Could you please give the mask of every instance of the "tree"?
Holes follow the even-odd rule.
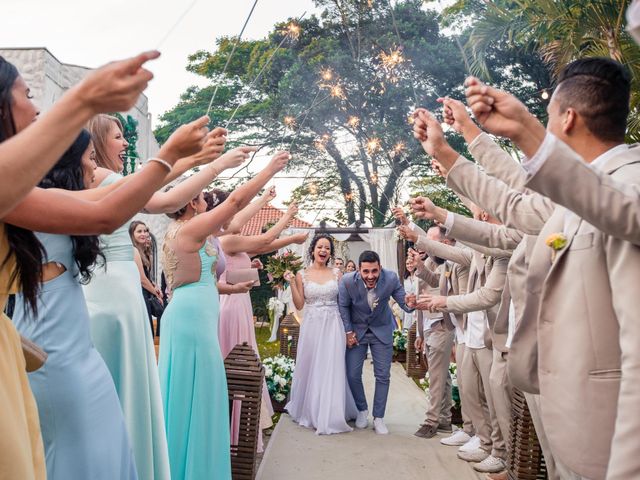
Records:
[[[305,182],[294,192],[302,208],[317,208],[333,202],[344,204],[344,211],[338,211],[331,219],[342,224],[369,219],[374,226],[386,224],[390,219],[389,208],[398,201],[401,187],[408,178],[421,177],[432,173],[419,146],[412,138],[408,115],[418,106],[438,109],[436,99],[443,94],[461,98],[466,66],[455,38],[441,34],[438,12],[422,9],[422,0],[399,0],[392,8],[390,3],[361,0],[317,0],[317,5],[323,8],[320,18],[314,16],[296,23],[291,21],[276,25],[267,39],[240,42],[226,72],[222,71],[236,40],[229,38],[218,39],[216,52],[197,52],[189,57],[189,70],[211,79],[219,87],[210,113],[214,124],[224,124],[238,109],[230,128],[237,142],[258,144],[262,147],[292,149],[294,154],[293,168],[305,173]],[[177,126],[206,112],[214,87],[200,89],[193,87],[186,91],[178,105],[161,117],[163,124],[155,133],[162,142]],[[506,72],[501,78],[521,85],[520,90],[530,90],[534,84],[520,65],[505,65],[513,59],[496,52],[493,62]],[[462,140],[456,136],[450,139],[461,152],[465,151]]]
[[[124,164],[123,176],[135,171],[136,162],[138,161],[139,155],[137,151],[138,131],[138,122],[131,115],[127,115],[126,119],[119,112],[114,114],[120,121],[124,130],[123,134],[128,144],[126,155],[127,160]]]
[[[630,0],[599,0],[595,1],[569,0],[501,0],[492,2],[480,0],[457,0],[444,14],[450,23],[471,22],[472,30],[466,48],[473,60],[471,66],[472,72],[491,80],[491,72],[486,60],[491,47],[496,41],[505,42],[522,52],[538,52],[556,76],[567,63],[583,57],[609,57],[624,64],[632,73],[632,113],[629,118],[629,138],[634,141],[640,140],[640,119],[637,114],[640,98],[640,50],[625,28],[625,13]]]

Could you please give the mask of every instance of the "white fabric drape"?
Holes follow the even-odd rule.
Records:
[[[395,228],[384,227],[386,228],[372,228],[368,230],[369,234],[360,234],[360,236],[364,241],[368,242],[372,251],[377,252],[380,257],[382,267],[395,272],[398,273],[397,254],[397,240]]]

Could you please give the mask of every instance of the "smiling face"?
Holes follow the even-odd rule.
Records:
[[[17,133],[23,130],[36,120],[38,113],[39,113],[35,105],[32,101],[32,96],[29,88],[22,77],[18,76],[15,81],[11,90],[12,100],[11,110],[15,127]]]
[[[87,148],[82,156],[81,163],[83,171],[83,182],[85,188],[90,188],[90,185],[94,182],[95,178],[95,171],[97,167],[96,160],[96,155],[94,147],[92,142],[90,142]]]
[[[355,262],[354,263],[351,259],[350,261],[348,261],[346,265],[345,270],[347,273],[354,272],[357,270]]]
[[[124,163],[126,156],[126,151],[129,144],[128,143],[119,127],[115,122],[111,122],[111,126],[107,135],[105,146],[106,161],[107,163],[106,168],[116,172],[122,172],[124,168]]]
[[[359,270],[360,274],[367,288],[370,289],[375,287],[380,275],[380,270],[381,270],[379,262],[361,262]]]
[[[331,242],[326,238],[320,238],[316,243],[313,250],[313,257],[314,261],[323,264],[321,265],[326,265],[330,259],[331,255]]]
[[[134,241],[139,245],[145,247],[148,243],[150,238],[149,234],[149,230],[145,224],[139,223],[135,228],[133,233]]]

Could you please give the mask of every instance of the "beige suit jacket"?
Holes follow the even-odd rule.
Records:
[[[637,413],[640,403],[640,329],[637,300],[640,295],[640,248],[604,233],[561,206],[557,208],[541,232],[530,257],[524,316],[514,336],[513,345],[529,342],[536,337],[538,342],[538,368],[542,418],[553,453],[574,472],[591,479],[625,479],[640,478],[640,458],[636,433],[640,430],[640,417]],[[634,150],[610,158],[603,167],[603,171],[620,180],[640,185],[640,150]],[[564,231],[568,242],[552,263],[552,250],[544,243],[548,235]],[[510,376],[515,385],[518,380],[510,362]]]
[[[538,172],[528,180],[527,186],[574,212],[596,227],[612,235],[636,244],[640,244],[640,188],[636,185],[630,185],[594,168],[583,162],[580,156],[559,139],[556,146],[551,152]],[[640,149],[637,144],[629,147],[634,150]],[[567,182],[568,177],[571,181]]]

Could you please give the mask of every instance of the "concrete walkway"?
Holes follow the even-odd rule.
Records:
[[[444,446],[439,443],[441,436],[426,440],[413,436],[414,432],[422,421],[426,405],[426,396],[405,373],[401,365],[395,362],[392,367],[390,392],[385,421],[391,433],[387,436],[376,435],[371,428],[338,435],[318,436],[313,431],[297,425],[284,413],[271,437],[257,476],[259,480],[402,480],[476,480],[485,478],[473,470],[470,465],[456,458],[457,448]],[[374,381],[372,367],[366,360],[364,377],[368,400],[372,400]]]

